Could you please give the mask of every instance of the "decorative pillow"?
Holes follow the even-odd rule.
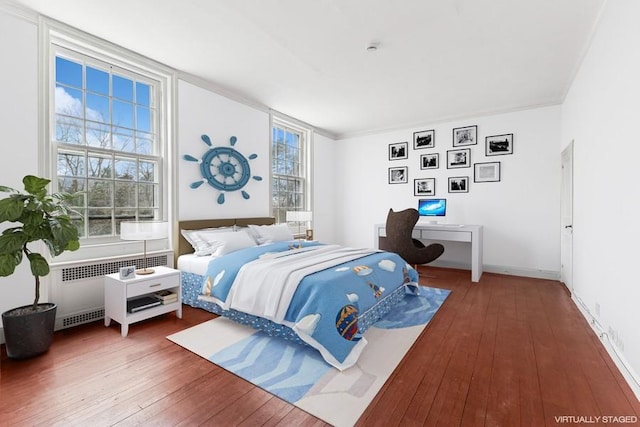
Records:
[[[212,255],[215,256],[221,256],[242,249],[257,246],[255,241],[244,229],[236,232],[217,233],[215,238],[218,245]]]
[[[215,235],[228,232],[232,232],[233,228],[231,227],[221,227],[219,228],[214,228],[194,230],[181,230],[181,233],[185,239],[189,242],[194,249],[194,254],[198,256],[204,256],[211,255],[220,245],[215,238]]]
[[[282,224],[266,225],[259,226],[255,225],[248,225],[251,231],[258,244],[272,243],[274,242],[294,240],[294,237],[286,223],[280,223]]]

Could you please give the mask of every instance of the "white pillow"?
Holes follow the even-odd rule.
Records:
[[[257,246],[255,241],[244,229],[236,232],[219,233],[215,236],[216,242],[218,245],[216,249],[212,254],[214,256],[221,256],[242,249]]]
[[[190,243],[194,250],[194,254],[197,256],[205,256],[210,255],[221,245],[215,240],[215,235],[218,234],[228,232],[232,232],[233,228],[231,227],[222,227],[218,228],[214,228],[194,230],[181,230],[181,233],[186,240]]]
[[[282,224],[266,225],[259,226],[255,225],[249,225],[249,228],[254,236],[258,244],[263,244],[284,241],[294,240],[294,237],[286,223],[280,223]]]

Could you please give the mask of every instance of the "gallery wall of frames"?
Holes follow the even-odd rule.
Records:
[[[447,178],[447,193],[469,193],[472,179],[474,184],[500,182],[502,178],[501,161],[495,161],[494,156],[512,155],[514,147],[514,133],[507,133],[484,136],[484,151],[476,149],[480,137],[476,125],[453,128],[451,136],[439,136],[437,141],[435,130],[414,131],[412,144],[407,141],[390,143],[388,147],[388,156],[390,163],[388,170],[388,184],[409,184],[410,180],[410,171],[413,178],[414,196],[436,196],[436,178],[433,173],[436,169],[445,168],[449,171]],[[409,149],[419,153],[419,164],[414,165],[407,164],[409,157]]]

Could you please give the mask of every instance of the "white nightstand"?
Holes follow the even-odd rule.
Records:
[[[121,280],[118,273],[110,274],[105,277],[105,326],[109,326],[112,319],[120,323],[122,336],[126,338],[130,324],[154,317],[168,312],[175,311],[178,318],[182,318],[181,285],[180,271],[162,266],[152,268],[156,271],[149,275],[138,275],[133,279]],[[167,304],[163,304],[133,313],[127,312],[127,300],[132,298],[151,294],[164,289],[177,293],[178,301]]]

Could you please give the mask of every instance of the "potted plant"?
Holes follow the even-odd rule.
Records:
[[[0,236],[0,276],[11,276],[17,266],[26,258],[30,265],[31,272],[35,279],[35,298],[33,304],[12,309],[3,313],[2,317],[7,355],[12,358],[20,359],[34,356],[47,351],[52,342],[55,319],[56,305],[52,303],[39,303],[40,293],[40,278],[49,274],[50,268],[45,256],[35,251],[29,244],[35,242],[44,242],[51,255],[56,256],[67,250],[75,250],[79,249],[78,231],[71,221],[70,211],[65,202],[73,196],[63,193],[48,194],[46,187],[51,180],[29,175],[23,178],[25,193],[0,185],[0,192],[11,193],[0,201],[0,224],[9,223],[9,227],[4,230]]]

